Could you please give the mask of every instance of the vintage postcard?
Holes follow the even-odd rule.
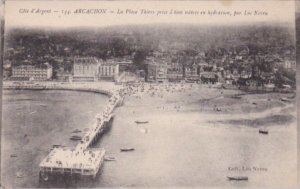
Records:
[[[297,188],[297,119],[296,96],[296,50],[295,1],[126,1],[81,1],[77,0],[59,1],[22,1],[14,0],[4,2],[1,14],[5,16],[2,21],[3,37],[1,41],[3,45],[1,145],[1,187],[9,188],[193,188]]]

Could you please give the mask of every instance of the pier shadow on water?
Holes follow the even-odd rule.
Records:
[[[72,175],[59,174],[50,176],[48,181],[44,181],[41,179],[40,179],[38,184],[38,188],[72,188],[91,187],[95,187],[100,180],[101,175],[103,170],[103,165],[102,167],[97,174],[95,178],[94,178],[91,176]]]

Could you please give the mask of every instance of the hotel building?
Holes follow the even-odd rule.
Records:
[[[111,80],[115,81],[119,74],[119,66],[115,61],[111,60],[106,61],[100,60],[94,57],[76,57],[75,59],[74,57],[73,76],[73,81],[90,81],[107,80]]]
[[[12,75],[11,79],[14,80],[30,80],[43,81],[50,80],[52,77],[53,72],[52,70],[52,66],[51,66],[47,63],[39,66],[27,65],[23,65],[12,67]]]

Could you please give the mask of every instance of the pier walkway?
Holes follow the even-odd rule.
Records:
[[[70,83],[39,82],[41,83],[18,83],[4,83],[3,88],[6,89],[19,89],[42,90],[69,90],[84,91],[95,92],[110,95],[109,103],[103,112],[99,113],[96,117],[96,122],[82,138],[75,148],[60,147],[52,149],[48,155],[43,159],[39,165],[40,169],[40,173],[39,175],[40,181],[47,181],[53,177],[66,175],[71,176],[79,175],[82,176],[91,176],[95,178],[101,167],[104,160],[105,150],[100,148],[91,148],[94,143],[98,140],[101,135],[110,125],[109,124],[113,117],[113,112],[116,107],[122,104],[123,101],[122,88],[116,88],[115,85],[111,85],[105,90],[103,86],[81,83],[74,84]]]

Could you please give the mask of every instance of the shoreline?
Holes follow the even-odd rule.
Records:
[[[115,91],[114,90],[110,90],[99,88],[91,87],[93,88],[87,87],[89,86],[84,85],[84,87],[78,87],[77,85],[73,85],[73,83],[56,83],[40,82],[35,84],[25,83],[21,84],[23,85],[4,82],[3,83],[2,89],[5,90],[68,90],[73,91],[92,92],[101,94],[106,95],[109,97],[113,96],[113,95]],[[83,83],[78,83],[81,84]],[[46,85],[49,84],[51,85]]]

